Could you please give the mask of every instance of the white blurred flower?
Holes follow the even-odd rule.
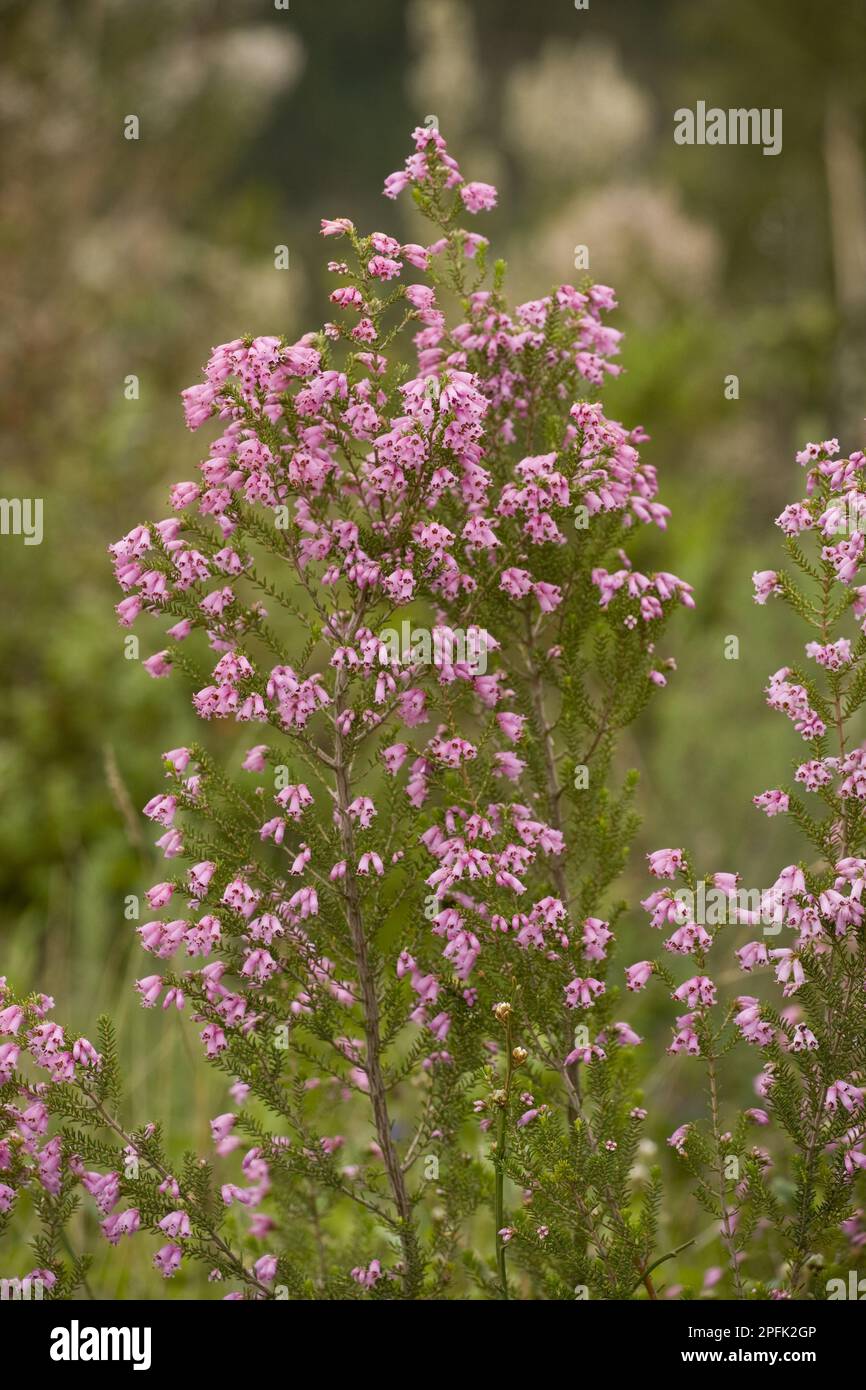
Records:
[[[278,92],[294,84],[303,68],[304,50],[299,40],[290,32],[281,33],[269,25],[249,25],[219,32],[206,39],[188,38],[153,51],[142,66],[141,75],[142,107],[148,111],[148,119],[163,128],[173,124],[181,110],[197,99],[212,85],[224,88],[237,117],[249,118],[273,99]]]
[[[624,74],[616,48],[606,42],[592,39],[567,44],[552,39],[543,46],[538,58],[517,68],[505,85],[505,136],[512,148],[537,174],[561,180],[572,175],[598,172],[639,147],[649,132],[651,116],[648,98]]]
[[[519,292],[540,278],[552,282],[579,279],[583,271],[574,267],[575,247],[587,246],[589,254],[588,272],[595,281],[614,284],[621,300],[628,300],[630,317],[642,320],[657,318],[661,303],[712,297],[721,263],[721,244],[715,229],[687,214],[674,190],[645,183],[614,183],[573,198],[538,226],[530,240],[509,249],[508,261]]]

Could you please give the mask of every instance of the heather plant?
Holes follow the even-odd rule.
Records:
[[[636,524],[666,524],[653,469],[638,458],[644,435],[607,419],[595,394],[616,366],[620,336],[603,318],[616,305],[610,289],[587,283],[508,309],[501,263],[487,273],[487,240],[461,223],[496,204],[493,186],[465,181],[438,130],[419,129],[406,167],[385,181],[389,198],[408,190],[436,233],[427,246],[360,232],[344,217],[321,223],[336,245],[334,321],[292,343],[275,336],[239,338],[212,351],[203,382],[182,393],[189,428],[218,425],[197,479],[172,486],[170,516],[138,525],[112,547],[124,628],[146,614],[165,632],[143,664],[152,678],[185,678],[200,718],[253,726],[252,741],[233,762],[214,738],[163,753],[164,784],[144,806],[166,864],[137,935],[154,962],[136,983],[144,1007],[184,1010],[198,1030],[203,1058],[227,1077],[232,1106],[213,1120],[214,1159],[189,1155],[175,1173],[158,1126],[123,1127],[113,1033],[103,1021],[96,1048],[45,1019],[51,1000],[3,996],[4,1066],[6,1209],[33,1197],[48,1231],[39,1262],[64,1292],[85,1272],[61,1259],[61,1234],[83,1187],[110,1242],[146,1229],[164,1239],[153,1264],[167,1278],[190,1256],[232,1287],[227,1297],[451,1297],[473,1285],[487,1297],[655,1297],[657,1182],[632,1177],[643,1119],[631,1053],[641,1039],[619,1013],[608,962],[622,905],[610,897],[635,830],[634,776],[614,777],[615,738],[667,678],[657,644],[676,603],[692,604],[689,586],[672,574],[636,571],[624,549]]]
[[[707,1121],[682,1123],[668,1139],[695,1181],[696,1198],[716,1218],[727,1255],[731,1294],[780,1298],[831,1297],[845,1282],[864,1243],[863,1193],[866,1026],[863,889],[866,882],[866,820],[864,814],[866,746],[860,742],[866,690],[866,586],[858,584],[863,556],[864,453],[841,459],[836,439],[807,445],[796,457],[806,471],[806,497],[785,507],[778,521],[790,567],[754,574],[756,602],[763,605],[773,595],[790,606],[811,634],[801,662],[771,674],[766,691],[769,708],[786,715],[808,747],[808,758],[796,757],[788,784],[758,793],[753,802],[766,816],[790,815],[810,847],[800,862],[783,868],[770,889],[745,895],[736,874],[724,872],[698,882],[690,857],[681,849],[663,849],[648,856],[651,873],[682,888],[661,887],[644,900],[653,928],[674,928],[664,945],[669,953],[686,957],[693,975],[680,984],[663,959],[638,962],[627,971],[630,989],[641,989],[655,975],[668,986],[681,1009],[670,1052],[700,1059],[707,1102]],[[724,1058],[738,1043],[754,1047],[761,1061],[755,1084],[759,1104],[723,1117],[719,1077]],[[760,979],[772,973],[772,988],[726,1000],[707,971],[712,950],[717,978],[729,968],[719,957],[738,922],[760,928],[758,937],[735,950],[739,970]],[[748,1146],[750,1124],[766,1130],[767,1146]],[[690,910],[698,899],[708,905],[703,915]]]
[[[666,524],[652,468],[640,463],[637,446],[646,437],[606,419],[599,404],[579,399],[614,371],[620,335],[601,322],[597,310],[615,307],[610,289],[587,285],[583,294],[567,286],[510,314],[501,291],[502,267],[495,266],[493,291],[477,290],[466,284],[466,237],[454,223],[462,203],[493,199],[485,185],[450,201],[448,171],[417,181],[417,161],[409,160],[405,172],[389,182],[389,192],[411,182],[419,206],[443,234],[431,249],[442,258],[438,279],[462,302],[465,319],[436,343],[450,348],[448,359],[470,368],[490,401],[487,430],[512,447],[488,452],[496,548],[478,558],[473,589],[447,594],[442,602],[452,625],[476,622],[501,639],[497,654],[520,703],[514,726],[526,752],[511,774],[531,788],[532,808],[568,848],[545,863],[546,890],[554,890],[548,926],[568,918],[581,934],[576,956],[564,955],[560,971],[535,951],[516,961],[509,926],[520,946],[545,944],[543,931],[527,933],[525,913],[504,920],[491,903],[491,922],[503,933],[484,945],[484,974],[501,996],[506,1055],[515,1036],[542,1071],[513,1114],[513,1073],[506,1063],[493,1104],[498,1105],[496,1161],[531,1197],[524,1211],[500,1232],[515,1254],[561,1295],[576,1284],[620,1296],[640,1282],[651,1255],[653,1196],[646,1202],[646,1228],[628,1222],[628,1178],[643,1112],[629,1100],[629,1050],[638,1036],[613,1014],[617,995],[606,996],[606,962],[612,923],[595,915],[621,867],[636,823],[631,807],[633,777],[613,796],[607,782],[617,732],[635,717],[653,689],[667,680],[654,648],[673,600],[691,603],[689,586],[670,574],[647,576],[632,570],[622,547],[635,522]],[[576,354],[572,315],[589,309]],[[567,1011],[591,1009],[592,1031]],[[563,1232],[561,1211],[573,1214]]]

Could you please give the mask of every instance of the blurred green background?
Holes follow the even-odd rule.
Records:
[[[800,850],[783,818],[766,822],[749,798],[784,777],[799,740],[762,702],[766,675],[796,655],[802,638],[779,609],[752,604],[750,574],[781,559],[773,517],[801,488],[793,451],[808,439],[837,434],[845,452],[864,444],[866,313],[866,10],[857,2],[817,6],[804,0],[593,0],[585,12],[568,0],[293,0],[286,11],[265,0],[0,0],[0,251],[0,449],[4,496],[44,498],[45,538],[40,547],[1,537],[3,715],[0,748],[3,973],[56,994],[60,1020],[87,1029],[100,1009],[114,1014],[123,1040],[132,1114],[165,1121],[179,1145],[203,1146],[222,1087],[206,1074],[180,1022],[142,1013],[129,986],[144,964],[123,902],[152,881],[157,862],[139,809],[160,784],[159,754],[190,736],[194,722],[174,683],[152,682],[124,655],[106,546],[143,517],[163,514],[169,482],[190,475],[203,447],[184,430],[178,392],[196,379],[212,345],[246,332],[299,334],[328,316],[319,217],[348,215],[363,228],[417,238],[413,209],[381,198],[382,179],[408,154],[410,129],[432,112],[468,175],[498,184],[501,204],[483,228],[506,259],[516,302],[575,278],[575,247],[588,246],[592,276],[617,287],[626,373],[605,392],[607,413],[650,432],[645,458],[656,465],[673,518],[668,534],[639,540],[640,561],[679,573],[695,585],[699,609],[678,622],[666,643],[680,670],[624,745],[623,764],[640,768],[645,848],[688,843],[704,869],[739,869],[748,885],[765,887]],[[680,147],[673,142],[674,109],[707,105],[783,108],[783,152],[773,159],[756,147]],[[664,1057],[647,1077],[647,1095],[683,1120],[700,1102],[688,1064]],[[112,1296],[161,1294],[141,1254],[99,1264],[93,1282]],[[669,1011],[661,999],[643,1006],[643,1032],[666,1042]],[[639,912],[625,933],[624,960],[648,953]],[[202,1293],[198,1274],[180,1274],[176,1293]],[[628,896],[647,891],[637,856]],[[274,269],[275,246],[289,246],[290,270]],[[124,139],[126,116],[139,117],[140,139]],[[739,637],[739,660],[724,659],[726,636]],[[739,377],[739,400],[725,399],[725,377]],[[139,399],[126,399],[128,377],[138,377]]]

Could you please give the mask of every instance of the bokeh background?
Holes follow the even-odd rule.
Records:
[[[131,1114],[164,1120],[179,1147],[204,1147],[221,1086],[206,1074],[182,1024],[142,1013],[130,988],[142,961],[123,899],[154,880],[153,836],[138,810],[160,784],[159,754],[189,737],[194,721],[172,683],[152,682],[124,655],[106,546],[143,517],[162,514],[169,482],[189,475],[202,447],[184,430],[178,392],[196,379],[212,345],[246,332],[299,334],[327,316],[319,217],[348,215],[362,227],[415,238],[412,208],[381,199],[382,180],[408,153],[410,128],[433,113],[466,172],[500,187],[500,206],[483,227],[507,262],[515,301],[575,278],[575,247],[588,246],[592,276],[618,289],[626,371],[605,393],[608,414],[646,429],[673,519],[666,537],[642,539],[641,558],[693,582],[699,605],[668,637],[680,671],[625,742],[622,765],[640,768],[645,848],[686,843],[706,869],[739,869],[748,885],[765,887],[800,850],[783,818],[766,822],[749,799],[785,774],[798,742],[785,721],[765,710],[761,687],[802,641],[779,608],[754,606],[749,575],[780,558],[773,517],[801,487],[793,451],[808,439],[838,435],[845,451],[864,445],[866,402],[866,13],[859,1],[595,0],[582,12],[569,0],[291,0],[287,10],[262,0],[0,0],[0,459],[4,496],[44,498],[45,538],[40,547],[0,537],[2,716],[0,720],[0,969],[20,986],[51,990],[61,1019],[84,1029],[102,1009],[114,1014],[123,1043]],[[702,99],[709,105],[783,108],[783,153],[772,159],[755,147],[677,147],[673,111]],[[136,1252],[96,1263],[92,1285],[106,1296],[161,1296],[158,1280]],[[702,1102],[687,1064],[664,1058],[646,1076],[647,1097],[687,1115]],[[644,954],[640,912],[624,929],[623,958]],[[644,1031],[665,1045],[666,1007],[647,1004]],[[172,1292],[204,1297],[199,1275],[185,1272]],[[638,854],[625,892],[633,899],[647,891]],[[672,1168],[659,1120],[653,1133],[663,1162]],[[276,245],[289,247],[290,269],[274,268]],[[139,117],[140,139],[124,139],[126,116]],[[739,377],[739,400],[725,399],[725,377]],[[739,660],[723,656],[729,635],[739,637]]]

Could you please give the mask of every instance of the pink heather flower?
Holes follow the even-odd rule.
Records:
[[[362,309],[364,305],[363,298],[359,289],[355,286],[350,286],[337,287],[330,295],[330,301],[340,307]]]
[[[384,874],[384,867],[380,856],[374,852],[366,852],[360,858],[357,869],[357,873],[362,876],[368,875],[371,869],[380,877]]]
[[[401,262],[390,257],[378,255],[370,259],[367,266],[368,274],[372,277],[384,281],[388,281],[399,275],[402,269]]]
[[[637,1046],[641,1044],[643,1040],[626,1022],[619,1021],[612,1024],[617,1043],[621,1046]]]
[[[771,817],[789,811],[789,798],[787,794],[777,789],[773,789],[764,792],[752,798],[754,805],[760,809],[764,810],[767,816]]]
[[[171,1175],[167,1175],[160,1184],[158,1189],[161,1195],[167,1195],[176,1200],[180,1195],[178,1182]]]
[[[196,501],[200,494],[200,488],[196,483],[189,481],[174,484],[171,489],[171,505],[176,510],[182,510]]]
[[[172,1244],[167,1244],[159,1249],[154,1256],[153,1261],[154,1267],[166,1278],[172,1277],[179,1267],[182,1259],[182,1252],[179,1246]]]
[[[583,952],[586,958],[592,960],[601,960],[605,958],[608,944],[612,939],[613,935],[609,928],[608,923],[598,918],[590,917],[584,920],[582,935]]]
[[[22,1138],[28,1143],[37,1139],[46,1133],[48,1125],[48,1114],[46,1108],[42,1102],[35,1102],[19,1115],[16,1126]]]
[[[863,559],[864,547],[864,536],[856,531],[850,538],[842,541],[835,545],[823,547],[821,553],[822,559],[830,563],[835,570],[837,579],[844,584],[850,584],[856,575]]]
[[[574,1049],[565,1057],[565,1065],[569,1066],[577,1062],[590,1066],[595,1060],[606,1060],[605,1050],[597,1044],[588,1044]],[[532,1111],[527,1113],[533,1116],[538,1112]]]
[[[812,517],[807,507],[801,503],[792,503],[785,507],[780,515],[776,519],[776,523],[786,535],[794,536],[806,529],[810,529],[813,525]]]
[[[382,1276],[382,1270],[379,1260],[373,1259],[368,1267],[356,1267],[351,1270],[351,1276],[362,1288],[372,1288]]]
[[[642,990],[648,982],[653,972],[653,963],[649,961],[640,961],[626,968],[627,989],[636,992]]]
[[[261,773],[265,771],[266,767],[266,755],[268,751],[267,745],[257,745],[247,751],[242,764],[243,770]]]
[[[802,466],[806,466],[823,458],[834,457],[839,451],[839,442],[835,438],[819,443],[808,443],[803,450],[796,453],[796,461]]]
[[[775,973],[776,980],[784,985],[783,996],[789,997],[799,989],[805,981],[805,973],[799,957],[789,948],[776,948],[769,952],[770,957],[778,961]]]
[[[641,901],[641,905],[650,915],[650,927],[657,930],[670,925],[686,925],[688,916],[688,905],[674,894],[673,889],[663,888],[655,891]]]
[[[123,1235],[131,1235],[138,1231],[140,1226],[140,1216],[137,1208],[130,1208],[120,1213],[109,1215],[101,1224],[101,1228],[110,1244],[117,1245]]]
[[[754,598],[756,603],[763,605],[770,596],[781,593],[781,588],[778,582],[777,572],[768,570],[754,573],[752,577],[755,590]]]
[[[21,1050],[19,1046],[13,1043],[0,1044],[0,1082],[9,1080],[16,1067]]]
[[[263,1255],[255,1263],[253,1267],[256,1278],[265,1283],[270,1282],[276,1277],[277,1269],[277,1257],[270,1255]]]
[[[209,383],[201,383],[188,388],[181,392],[184,408],[186,423],[190,430],[195,430],[211,416],[216,392]]]
[[[405,761],[410,748],[405,744],[394,744],[382,751],[382,756],[387,771],[391,776],[395,776]]]
[[[246,953],[243,965],[241,969],[241,975],[260,984],[266,983],[278,968],[278,963],[265,948],[260,948]]]
[[[535,582],[533,589],[542,613],[552,612],[562,601],[562,593],[559,586],[552,584],[540,582]]]
[[[170,826],[173,821],[177,805],[176,797],[169,795],[158,795],[150,799],[143,809],[147,817],[163,825]]]
[[[752,942],[735,951],[742,971],[749,972],[754,968],[769,965],[769,958],[765,944],[761,942]]]
[[[415,585],[415,580],[412,571],[405,568],[398,568],[382,580],[382,586],[394,603],[400,605],[410,602],[413,596]]]
[[[178,773],[183,773],[191,761],[191,753],[189,749],[181,747],[169,750],[162,755],[163,762],[168,763],[173,770]]]
[[[216,864],[211,861],[203,861],[192,866],[188,872],[188,881],[191,894],[197,898],[205,895],[216,868]]]
[[[211,1133],[214,1142],[218,1142],[227,1137],[236,1122],[237,1118],[233,1113],[228,1112],[218,1116],[210,1122]]]
[[[410,184],[409,174],[401,170],[391,174],[386,178],[384,188],[384,195],[394,200],[402,190]]]
[[[374,323],[368,318],[363,318],[359,322],[351,331],[351,336],[354,340],[364,342],[375,342],[378,336]]]
[[[406,288],[405,294],[407,299],[417,311],[425,312],[433,308],[435,301],[435,293],[431,287],[422,285],[411,285]]]
[[[173,1212],[161,1219],[158,1223],[160,1229],[173,1239],[184,1239],[189,1237],[191,1229],[189,1217],[186,1212],[179,1210]]]
[[[680,1153],[685,1153],[685,1144],[691,1125],[687,1123],[677,1128],[668,1138],[666,1143]]]
[[[786,679],[790,673],[788,668],[783,668],[771,677],[767,692],[767,702],[770,708],[786,713],[805,740],[822,736],[826,730],[823,722],[809,704],[808,695],[804,687],[790,682]]]
[[[275,800],[283,809],[286,815],[295,822],[299,822],[305,809],[314,804],[314,798],[305,784],[301,783],[296,785],[289,785],[279,791],[275,796]]]
[[[401,247],[399,242],[394,238],[385,233],[379,232],[373,232],[370,237],[370,241],[375,251],[383,255],[392,256],[399,256],[401,252]]]
[[[833,776],[839,765],[839,760],[834,758],[815,759],[798,766],[795,772],[795,780],[804,785],[808,791],[814,792],[825,786],[829,785],[833,780]]]
[[[514,599],[519,599],[533,590],[533,583],[530,576],[525,570],[514,568],[504,570],[500,577],[500,588]]]
[[[144,606],[142,598],[138,594],[129,596],[120,602],[115,608],[120,624],[127,627],[132,625],[141,612]]]
[[[684,1002],[689,1009],[712,1006],[716,1001],[716,987],[710,978],[706,976],[695,976],[682,983],[672,994],[672,998],[680,1002]]]
[[[217,1056],[227,1048],[228,1044],[225,1032],[216,1024],[210,1023],[200,1033],[201,1040],[204,1044],[207,1057],[212,1058]]]
[[[158,975],[153,975],[136,981],[135,988],[140,994],[143,1006],[149,1008],[154,1006],[162,988],[162,977]]]
[[[838,671],[851,662],[853,657],[850,639],[842,638],[835,642],[823,645],[816,642],[810,642],[806,644],[806,654],[814,659],[818,664],[831,671]]]
[[[416,269],[426,272],[429,268],[430,260],[430,255],[428,249],[414,243],[404,244],[400,249],[400,252],[405,260],[409,261]]]
[[[303,843],[299,846],[299,852],[293,859],[289,871],[294,877],[303,873],[312,856],[312,852],[307,844]]]
[[[497,766],[494,775],[504,777],[511,781],[518,780],[526,766],[526,762],[518,757],[514,753],[507,751],[500,751],[494,755]]]
[[[864,1096],[864,1090],[844,1080],[836,1080],[828,1089],[825,1096],[825,1109],[834,1113],[840,1103],[849,1114],[858,1111],[863,1108]]]
[[[142,663],[144,668],[152,678],[166,677],[171,674],[172,668],[170,651],[164,650],[153,655]]]
[[[496,206],[497,198],[497,191],[495,187],[489,184],[480,182],[471,182],[463,185],[460,189],[460,195],[466,209],[471,213],[476,214],[481,211],[490,210]]]
[[[75,1041],[72,1047],[72,1057],[75,1063],[82,1066],[89,1067],[99,1070],[102,1064],[102,1058],[93,1045],[84,1036]]]
[[[341,236],[354,230],[352,222],[347,218],[342,217],[334,219],[321,219],[321,235],[326,236]]]
[[[579,1007],[585,1009],[592,1007],[596,998],[605,993],[605,984],[591,977],[586,978],[576,977],[565,988],[566,1007],[572,1008]]]
[[[496,715],[497,722],[504,735],[513,742],[517,742],[521,739],[527,716],[508,712],[501,712]]]
[[[736,1000],[738,1011],[734,1018],[734,1022],[747,1042],[761,1046],[767,1045],[774,1037],[773,1031],[769,1024],[760,1019],[760,1003],[755,997],[743,996]]]
[[[480,249],[489,246],[489,239],[476,233],[463,230],[461,234],[463,243],[463,249],[465,257],[469,259],[474,259]]]
[[[661,849],[647,855],[649,871],[654,877],[674,879],[684,863],[684,852],[680,849]]]
[[[694,1056],[700,1055],[700,1047],[699,1040],[693,1026],[694,1015],[688,1014],[680,1017],[677,1021],[678,1029],[671,1044],[667,1050],[671,1054],[684,1053]]]
[[[866,1169],[866,1154],[858,1147],[853,1147],[845,1151],[844,1161],[845,1169],[849,1176],[855,1176],[857,1172]]]
[[[719,872],[712,875],[711,879],[713,886],[726,893],[731,894],[735,892],[740,881],[740,875],[736,873]]]
[[[0,1011],[0,1034],[17,1034],[24,1019],[24,1011],[19,1005],[10,1005]]]
[[[168,831],[155,842],[156,846],[162,850],[165,858],[169,859],[177,857],[183,853],[183,842],[180,834],[175,828]]]
[[[818,1041],[814,1034],[804,1023],[798,1023],[794,1029],[794,1034],[790,1046],[792,1051],[797,1052],[806,1050],[811,1051],[817,1050],[819,1045]]]
[[[701,924],[693,923],[685,923],[676,930],[664,943],[666,949],[672,952],[685,955],[694,953],[697,949],[708,950],[712,940],[709,934]]]
[[[104,1215],[110,1214],[120,1197],[120,1182],[118,1174],[112,1171],[106,1174],[85,1171],[80,1174],[82,1186],[93,1197],[100,1212]]]

